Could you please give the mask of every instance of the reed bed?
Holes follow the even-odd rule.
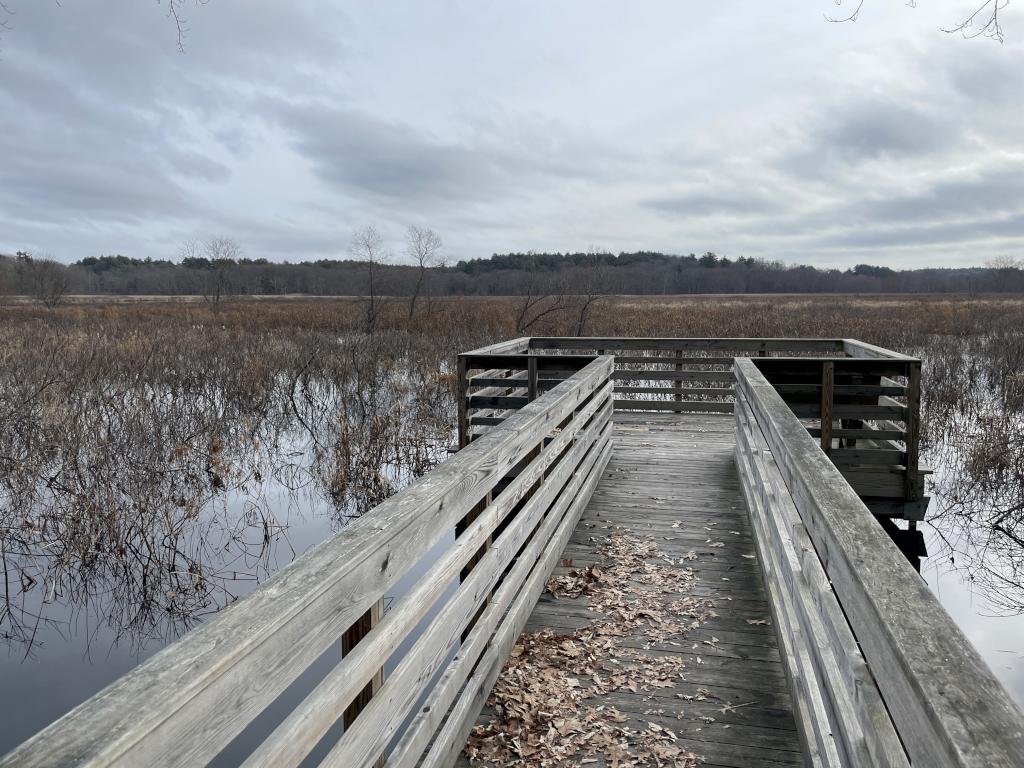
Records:
[[[51,310],[25,303],[0,304],[0,552],[5,585],[0,607],[0,633],[9,642],[29,645],[50,603],[103,603],[103,618],[131,638],[172,637],[232,601],[238,578],[261,579],[274,568],[267,551],[287,527],[260,495],[266,484],[330,500],[336,527],[372,507],[444,458],[455,438],[455,353],[516,335],[522,298],[428,298],[412,316],[401,300],[385,302],[370,333],[359,299],[293,299],[221,301],[73,301]],[[592,335],[852,337],[920,356],[924,364],[923,437],[926,457],[938,465],[936,514],[948,551],[993,593],[999,610],[1022,610],[1024,600],[1024,299],[1012,296],[813,296],[727,297],[602,297],[586,309],[583,333]],[[567,336],[580,328],[580,307],[572,297],[555,297],[525,332]]]

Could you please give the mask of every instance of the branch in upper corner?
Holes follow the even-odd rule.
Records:
[[[185,53],[184,43],[188,33],[187,20],[182,13],[183,7],[187,2],[187,0],[167,0],[168,13],[168,17],[172,19],[175,25],[177,34],[177,47],[180,53]],[[206,5],[210,0],[193,0],[195,5]],[[158,4],[164,0],[157,0]]]
[[[0,33],[10,30],[11,28],[8,17],[14,16],[15,14],[3,0],[0,0]]]
[[[856,21],[865,1],[863,0],[859,0],[857,7],[850,15],[844,18],[840,18],[832,17],[826,14],[823,14],[826,20],[833,23],[843,23],[851,21]],[[834,0],[836,6],[842,6],[842,0]]]
[[[1009,0],[985,0],[982,5],[969,16],[960,24],[950,28],[941,28],[944,32],[952,34],[958,32],[967,39],[983,36],[993,39],[1000,43],[1004,42],[1004,36],[999,17],[1000,11],[1009,5]],[[984,24],[979,23],[984,20]]]
[[[1005,41],[999,16],[1001,11],[1009,4],[1010,0],[984,0],[981,6],[971,14],[961,23],[949,28],[941,28],[944,33],[960,33],[964,38],[969,39],[981,36],[989,37],[1001,43]],[[856,8],[848,15],[841,18],[823,14],[826,20],[833,23],[841,23],[857,21],[866,0],[858,0]],[[916,0],[907,0],[907,6],[916,8]],[[843,6],[843,0],[833,0],[836,6]]]

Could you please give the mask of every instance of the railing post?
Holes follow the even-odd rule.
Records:
[[[529,401],[536,400],[539,395],[538,366],[538,361],[536,355],[530,355],[528,358],[527,375],[528,379],[528,397]]]
[[[469,427],[467,401],[469,385],[467,360],[465,356],[460,354],[457,359],[457,408],[458,430],[458,446],[460,450],[469,444]]]
[[[341,640],[341,650],[343,658],[351,652],[362,638],[366,636],[375,625],[382,619],[384,602],[381,598],[347,630],[343,634]],[[370,701],[384,683],[384,671],[383,667],[376,671],[371,680],[346,708],[343,714],[343,726],[346,731],[352,726],[360,712],[367,707]],[[383,755],[376,761],[375,766],[383,766]]]
[[[683,363],[682,365],[683,349],[676,350],[677,361],[675,365],[675,369],[679,377],[676,381],[672,382],[677,389],[682,389],[682,377]],[[677,402],[681,402],[683,398],[680,390],[674,396],[674,400]]]
[[[906,397],[907,416],[906,420],[905,437],[906,449],[905,496],[906,500],[916,500],[918,496],[919,452],[919,417],[921,373],[921,361],[911,361],[908,366]]]
[[[822,368],[822,386],[820,408],[820,445],[826,455],[830,454],[832,446],[833,422],[834,370],[834,361],[823,361]]]

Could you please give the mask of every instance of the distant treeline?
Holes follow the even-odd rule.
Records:
[[[553,295],[732,293],[864,293],[1024,292],[1024,271],[1021,264],[1008,259],[986,267],[969,268],[896,270],[881,266],[861,265],[841,271],[743,257],[732,259],[712,253],[683,255],[639,251],[618,253],[507,253],[445,265],[425,267],[353,260],[324,260],[285,264],[244,257],[220,258],[192,256],[176,261],[132,258],[120,255],[89,257],[67,266],[21,253],[0,257],[0,294],[103,294],[212,295],[217,296],[298,294],[350,296],[371,294],[371,272],[376,295]]]

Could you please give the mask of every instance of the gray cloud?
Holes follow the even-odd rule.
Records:
[[[723,185],[710,185],[706,188],[655,196],[641,201],[642,205],[654,211],[682,218],[695,218],[718,216],[745,218],[753,216],[761,216],[775,212],[781,212],[784,208],[784,200],[765,191],[754,191],[742,188],[729,189]]]
[[[470,190],[491,186],[494,170],[488,156],[450,140],[443,140],[403,122],[378,118],[358,110],[314,104],[302,106],[279,104],[272,110],[292,136],[296,149],[310,161],[318,174],[329,183],[351,193],[364,193],[390,199],[410,200],[425,196],[460,197],[470,194]]]
[[[18,14],[0,59],[0,251],[32,246],[71,260],[106,250],[167,258],[185,237],[221,232],[241,239],[250,255],[297,259],[344,255],[352,227],[373,222],[395,240],[410,222],[441,230],[452,258],[482,256],[505,249],[632,248],[719,252],[816,262],[926,263],[940,250],[949,263],[978,263],[995,252],[1024,251],[1024,136],[1018,129],[1024,114],[1024,45],[965,44],[935,32],[934,18],[949,20],[952,0],[937,0],[936,9],[877,8],[879,25],[828,26],[800,0],[762,9],[714,6],[696,26],[687,10],[665,0],[636,11],[571,3],[556,9],[527,3],[502,11],[465,3],[390,5],[213,1],[190,9],[186,55],[176,54],[174,33],[160,6],[135,0],[110,0],[103,13],[84,1],[56,4],[9,0]]]

